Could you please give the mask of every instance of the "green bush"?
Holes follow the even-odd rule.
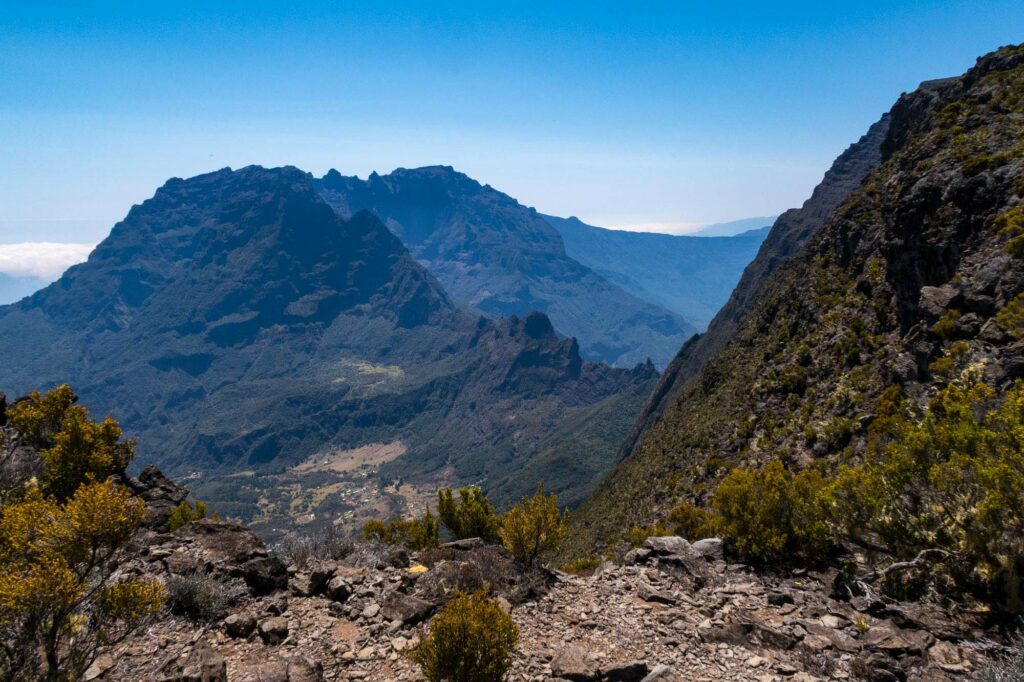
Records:
[[[196,500],[194,507],[186,500],[183,500],[171,513],[169,517],[169,525],[172,532],[194,521],[206,518],[208,511],[207,506],[204,502]],[[213,514],[212,518],[216,520],[217,516]]]
[[[551,552],[559,546],[567,531],[567,512],[559,513],[556,494],[545,495],[541,486],[533,497],[523,499],[521,504],[513,507],[502,517],[499,532],[502,542],[516,560],[526,565],[532,565],[541,555]]]
[[[455,501],[451,488],[445,488],[438,491],[438,511],[442,525],[457,539],[464,539],[477,537],[489,543],[500,543],[499,528],[500,524],[493,507],[478,487],[464,487],[459,489],[459,500]]]
[[[419,664],[426,679],[432,682],[497,682],[503,679],[511,667],[511,653],[518,639],[518,629],[511,618],[496,601],[488,598],[482,590],[470,596],[461,594],[447,604],[432,620],[429,635],[409,656]]]
[[[377,520],[366,521],[362,529],[361,536],[364,540],[368,540],[403,546],[409,549],[416,551],[437,547],[440,543],[440,525],[438,519],[428,510],[423,517],[416,519],[395,519],[388,522]]]
[[[676,506],[670,513],[667,520],[672,529],[674,534],[692,541],[715,535],[716,531],[711,514],[705,509],[696,506],[688,502],[683,502]]]
[[[602,563],[600,559],[596,557],[584,557],[570,561],[562,566],[561,569],[563,572],[575,575],[591,575]]]
[[[814,555],[827,550],[830,544],[822,495],[826,481],[816,470],[808,469],[793,476],[777,459],[760,469],[736,468],[722,480],[712,497],[713,518],[711,524],[735,549],[748,558],[762,561],[787,559],[795,555]]]
[[[12,424],[25,439],[39,450],[39,455],[46,465],[41,482],[42,491],[61,500],[69,499],[78,487],[88,480],[104,481],[112,475],[123,472],[135,455],[135,440],[122,441],[122,431],[117,422],[108,416],[103,422],[95,422],[89,419],[87,408],[75,404],[74,392],[66,385],[60,385],[42,396],[37,390],[8,409],[8,415]]]
[[[1024,533],[1024,383],[1018,382],[1000,402],[994,390],[982,383],[952,384],[933,398],[923,419],[915,424],[908,419],[894,431],[899,434],[873,448],[864,464],[842,467],[830,489],[833,527],[848,541],[899,560],[911,560],[924,550],[940,550],[950,557],[945,563],[963,589],[978,583],[985,585],[987,599],[1015,613],[1024,610],[1024,551],[1020,539]]]

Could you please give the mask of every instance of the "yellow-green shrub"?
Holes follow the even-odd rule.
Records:
[[[672,528],[674,534],[691,541],[714,535],[716,531],[711,514],[705,509],[696,506],[688,502],[682,502],[670,512],[667,521]]]
[[[423,517],[416,519],[394,519],[388,522],[377,520],[366,521],[362,529],[361,535],[363,539],[390,544],[401,545],[415,551],[437,547],[440,543],[440,525],[438,519],[428,510]]]
[[[87,409],[74,403],[74,394],[67,385],[61,385],[44,395],[36,391],[7,410],[13,426],[37,449],[46,466],[41,481],[43,491],[62,500],[69,498],[88,477],[101,481],[124,470],[135,455],[135,442],[131,440],[123,441],[120,426],[109,416],[100,424],[89,419]]]
[[[482,591],[469,596],[461,594],[447,604],[432,620],[429,634],[410,656],[419,664],[425,677],[431,682],[497,682],[503,679],[511,667],[511,653],[518,639],[518,629],[511,618],[495,600],[490,599]]]
[[[991,590],[989,597],[1012,611],[1024,611],[1024,549],[1020,543],[1024,530],[1024,384],[1018,382],[1000,402],[994,390],[982,383],[952,384],[934,397],[923,420],[918,423],[905,422],[900,434],[871,451],[865,463],[841,468],[830,491],[834,526],[849,541],[906,560],[926,549],[939,549],[950,553],[949,566],[968,566],[971,574],[958,576],[965,584],[979,579]]]
[[[450,488],[445,488],[438,491],[438,511],[442,525],[457,539],[464,539],[478,537],[489,543],[496,543],[500,541],[499,530],[499,521],[491,504],[478,487],[464,487],[459,489],[459,498],[457,502]]]
[[[193,507],[187,500],[183,500],[169,515],[169,525],[172,532],[194,521],[206,518],[208,511],[207,505],[204,502],[197,500]],[[216,520],[217,516],[213,514],[212,518]]]
[[[556,494],[545,495],[541,486],[537,491],[533,497],[524,498],[520,505],[513,506],[502,518],[499,533],[503,544],[518,561],[528,565],[532,564],[541,556],[556,549],[564,537],[567,530],[567,512],[559,513]]]
[[[79,679],[96,655],[98,647],[110,646],[160,609],[164,599],[163,587],[154,579],[111,580],[120,551],[146,515],[143,503],[109,481],[102,483],[87,481],[65,503],[44,495],[37,489],[29,489],[23,500],[3,507],[0,517],[0,641],[0,679]]]
[[[792,555],[814,555],[826,549],[829,544],[829,534],[822,497],[825,481],[818,471],[808,469],[793,476],[777,459],[759,469],[737,468],[722,480],[712,497],[713,527],[738,551],[749,558],[762,561],[788,558]]]

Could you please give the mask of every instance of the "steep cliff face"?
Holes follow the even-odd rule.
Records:
[[[821,227],[833,210],[842,204],[880,162],[882,156],[881,147],[889,127],[889,115],[887,114],[869,128],[868,132],[841,154],[801,208],[788,210],[776,220],[753,260],[746,267],[732,294],[712,320],[704,334],[688,339],[662,374],[656,387],[640,412],[627,438],[620,449],[620,459],[629,456],[636,448],[641,438],[677,400],[688,383],[698,375],[710,359],[723,349],[736,332],[740,321],[769,275],[802,247]]]
[[[1022,261],[1006,252],[1024,190],[1024,100],[1024,50],[1016,46],[989,54],[961,78],[932,82],[903,97],[863,141],[882,153],[876,168],[864,149],[848,149],[844,173],[830,174],[834,185],[815,193],[821,203],[808,212],[783,215],[760,255],[715,326],[722,334],[688,343],[654,395],[621,463],[577,517],[582,543],[613,539],[631,525],[650,519],[678,498],[701,500],[727,466],[779,458],[797,469],[814,460],[844,461],[861,453],[880,391],[895,384],[917,404],[968,367],[1002,390],[1024,370],[1015,302],[1024,285]],[[863,180],[852,194],[848,190],[859,175]]]
[[[548,315],[559,333],[577,338],[584,358],[629,367],[650,358],[663,367],[682,341],[696,329],[679,315],[636,296],[567,255],[560,235],[541,215],[507,195],[447,167],[437,166],[414,169],[399,169],[385,176],[373,174],[366,180],[344,176],[333,170],[316,182],[321,194],[344,218],[364,208],[373,212],[405,243],[412,255],[436,276],[453,299],[492,317],[540,311]]]
[[[454,304],[435,278],[413,259],[397,237],[369,212],[360,210],[343,221],[319,195],[310,176],[296,168],[246,168],[169,181],[151,199],[133,208],[84,264],[71,268],[59,281],[17,304],[0,308],[0,386],[14,393],[69,382],[99,413],[116,412],[128,431],[140,435],[142,456],[176,473],[288,467],[315,453],[401,440],[406,452],[387,469],[394,477],[447,475],[455,481],[479,481],[517,494],[533,487],[515,478],[516,470],[559,446],[580,453],[590,475],[574,480],[543,470],[541,478],[556,480],[569,498],[579,499],[615,457],[611,442],[594,454],[589,436],[560,430],[561,422],[614,406],[621,414],[614,430],[621,436],[656,374],[653,368],[619,369],[583,362],[576,341],[559,337],[543,313],[512,320],[477,319]]]

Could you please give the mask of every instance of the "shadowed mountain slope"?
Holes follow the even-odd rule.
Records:
[[[402,441],[406,454],[388,464],[389,475],[480,482],[507,496],[528,492],[536,483],[516,476],[523,467],[567,451],[586,474],[571,479],[543,467],[537,477],[557,483],[569,499],[578,499],[614,459],[613,442],[595,451],[587,435],[557,431],[562,422],[614,409],[620,434],[657,375],[650,365],[624,370],[582,361],[575,340],[559,338],[544,314],[494,321],[468,316],[376,217],[362,210],[344,221],[321,199],[308,174],[293,168],[248,168],[168,181],[151,199],[133,208],[83,264],[71,268],[59,281],[17,304],[0,308],[0,386],[11,395],[68,381],[97,412],[116,412],[123,425],[140,436],[142,456],[176,473],[288,467],[311,455],[378,442]]]

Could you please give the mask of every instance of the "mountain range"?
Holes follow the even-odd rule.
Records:
[[[576,341],[558,336],[545,314],[491,320],[466,313],[373,214],[362,210],[343,221],[321,197],[311,176],[296,169],[251,167],[168,181],[152,198],[133,208],[83,264],[70,268],[59,281],[16,304],[0,308],[1,384],[11,395],[68,381],[96,411],[113,413],[140,439],[141,458],[177,472],[280,472],[312,456],[338,456],[365,445],[391,444],[393,456],[383,461],[387,477],[481,482],[499,499],[509,499],[533,489],[521,472],[530,471],[571,500],[580,500],[612,462],[617,442],[658,375],[650,363],[623,370],[583,360]],[[231,510],[248,519],[258,514],[254,498]]]

